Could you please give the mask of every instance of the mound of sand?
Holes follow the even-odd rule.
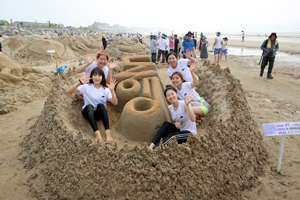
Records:
[[[0,92],[0,109],[6,108],[10,111],[14,110],[23,103],[27,103],[32,101],[34,97],[43,97],[49,94],[49,92],[52,86],[52,81],[50,76],[41,72],[41,71],[34,68],[27,67],[23,67],[18,64],[7,57],[3,54],[0,54]]]
[[[54,50],[58,53],[58,58],[62,60],[68,60],[76,58],[75,54],[71,51],[68,47],[61,43],[53,40],[49,40],[43,39],[44,40],[37,39],[39,40],[34,40],[22,48],[19,49],[14,53],[10,55],[13,59],[18,61],[21,62],[28,62],[26,61],[33,62],[38,62],[42,61],[46,62],[49,61],[54,62],[56,61],[51,61],[51,54],[46,52],[48,51],[46,50]]]
[[[73,51],[81,55],[83,55],[87,54],[90,50],[83,44],[72,36],[67,33],[63,33],[59,38],[59,42],[60,42],[71,49]]]
[[[178,145],[176,141],[172,140],[169,146],[152,151],[145,146],[141,148],[137,147],[132,149],[125,145],[122,149],[118,149],[116,143],[111,147],[104,144],[92,144],[92,140],[87,138],[86,133],[79,131],[78,127],[84,123],[80,113],[81,100],[75,96],[69,95],[65,91],[79,77],[70,72],[56,79],[46,102],[42,113],[22,143],[22,151],[20,158],[33,175],[27,180],[34,195],[39,199],[45,199],[50,197],[54,199],[187,199],[241,199],[240,192],[245,189],[255,187],[257,183],[257,177],[263,174],[263,167],[269,157],[262,141],[262,137],[251,115],[244,91],[239,81],[232,76],[228,69],[222,71],[219,67],[209,66],[203,66],[196,73],[199,77],[200,82],[199,93],[211,104],[212,108],[201,126],[208,126],[208,131],[203,135],[191,136],[186,144]]]
[[[8,38],[6,39],[2,42],[2,47],[3,47],[6,54],[8,54],[23,46],[25,44],[18,39],[16,38]]]
[[[7,82],[19,83],[22,82],[22,78],[21,78],[23,70],[21,66],[17,63],[13,61],[5,55],[4,54],[0,54],[0,61],[1,59],[0,66],[0,80]]]
[[[141,44],[138,39],[134,38],[130,38],[120,37],[121,38],[116,38],[105,50],[108,52],[111,57],[122,57],[132,55],[137,55],[150,54],[149,46],[145,44]]]
[[[100,47],[100,43],[99,43],[91,37],[89,36],[85,37],[81,35],[77,35],[76,34],[75,39],[78,41],[87,47],[87,48],[92,49],[99,50],[101,46]]]

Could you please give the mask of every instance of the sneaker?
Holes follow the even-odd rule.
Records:
[[[260,72],[260,77],[264,76],[263,75],[263,72]]]
[[[202,121],[201,118],[200,120],[196,120],[196,125],[200,125]]]
[[[267,77],[268,79],[272,79],[274,78],[270,75],[268,75]]]

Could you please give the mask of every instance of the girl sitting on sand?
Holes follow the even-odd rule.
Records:
[[[193,63],[198,64],[198,61],[190,56],[191,54],[191,52],[188,48],[185,55],[187,59],[184,59],[178,60],[178,56],[175,52],[171,52],[165,57],[169,65],[170,63],[170,67],[168,70],[168,75],[171,79],[172,74],[177,71],[182,73],[180,74],[182,74],[185,81],[192,82],[193,80],[193,78],[190,72],[188,65],[190,65]]]
[[[210,106],[204,99],[200,97],[200,96],[194,89],[195,87],[199,85],[198,79],[197,78],[193,71],[193,70],[197,68],[197,65],[193,64],[190,67],[190,73],[192,74],[193,82],[184,82],[183,76],[181,72],[174,72],[171,77],[172,83],[176,88],[178,92],[178,97],[180,100],[184,100],[186,98],[187,94],[192,94],[194,98],[191,102],[192,109],[194,114],[195,114],[197,121],[197,123],[201,123],[201,117],[203,117],[208,113]]]
[[[74,93],[78,93],[83,94],[84,104],[82,108],[82,115],[88,120],[94,131],[95,135],[95,143],[102,143],[102,138],[99,130],[97,126],[96,120],[101,119],[105,127],[106,141],[111,144],[113,141],[110,131],[109,126],[109,122],[107,113],[106,108],[105,109],[107,100],[111,101],[113,105],[117,105],[118,101],[114,89],[117,82],[115,79],[112,79],[109,84],[107,84],[103,70],[97,67],[91,71],[90,77],[88,74],[82,76],[77,83],[70,87],[67,91],[70,94]]]
[[[86,74],[91,74],[91,71],[96,67],[97,67],[103,70],[105,77],[106,81],[109,83],[111,82],[112,76],[112,70],[116,67],[118,67],[118,63],[116,61],[112,62],[109,63],[109,67],[106,66],[109,59],[109,55],[106,51],[102,50],[101,50],[97,52],[96,56],[97,62],[94,62],[95,60],[91,53],[86,55],[87,63],[80,66],[75,69],[76,74],[77,73],[81,73],[84,72],[86,76]]]
[[[160,129],[158,131],[152,142],[149,147],[149,148],[153,149],[157,147],[160,140],[162,138],[169,132],[171,133],[163,141],[163,146],[168,145],[172,137],[175,137],[179,144],[186,142],[190,134],[197,135],[197,130],[195,120],[196,120],[190,103],[193,99],[193,96],[189,94],[185,97],[184,101],[178,99],[178,93],[175,88],[171,86],[167,86],[164,92],[164,94],[168,102],[172,105],[168,106],[171,117],[171,122],[164,122]]]

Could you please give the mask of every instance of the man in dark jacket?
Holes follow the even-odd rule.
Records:
[[[102,42],[104,49],[105,50],[107,46],[107,42],[103,34],[102,36]]]
[[[2,50],[2,45],[0,41],[0,52],[2,52],[3,48]],[[1,37],[2,37],[1,33],[0,36]]]
[[[276,33],[271,33],[271,36],[270,34],[269,39],[265,40],[261,46],[261,48],[263,51],[263,59],[261,65],[260,77],[262,77],[264,72],[264,70],[267,64],[269,63],[269,65],[267,77],[269,79],[273,79],[272,75],[271,75],[275,59],[276,53],[277,52],[279,48],[279,44],[276,38],[278,38],[277,37]]]

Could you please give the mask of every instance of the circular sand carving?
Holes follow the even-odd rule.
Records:
[[[116,145],[111,147],[104,145],[95,145],[74,127],[78,121],[78,111],[69,107],[74,106],[80,110],[80,106],[73,103],[69,106],[68,102],[75,102],[76,97],[69,95],[65,91],[78,77],[69,72],[56,79],[43,111],[28,135],[24,139],[20,158],[32,175],[28,180],[32,192],[39,199],[51,198],[56,199],[187,199],[241,199],[241,191],[257,186],[257,177],[263,174],[263,166],[267,165],[267,152],[262,141],[262,136],[258,129],[257,125],[251,116],[245,93],[239,81],[233,77],[228,69],[224,70],[213,66],[203,66],[196,73],[199,77],[200,83],[199,92],[212,106],[202,125],[208,127],[208,131],[202,136],[195,137],[191,136],[186,144],[179,145],[174,140],[166,147],[152,151],[147,147],[136,147],[132,149],[125,146],[119,150]]]
[[[66,46],[58,42],[50,40],[37,40],[32,42],[27,45],[27,50],[31,51],[33,53],[48,55],[48,56],[51,54],[47,53],[47,50],[55,50],[57,53],[59,57],[63,57],[66,51]]]

